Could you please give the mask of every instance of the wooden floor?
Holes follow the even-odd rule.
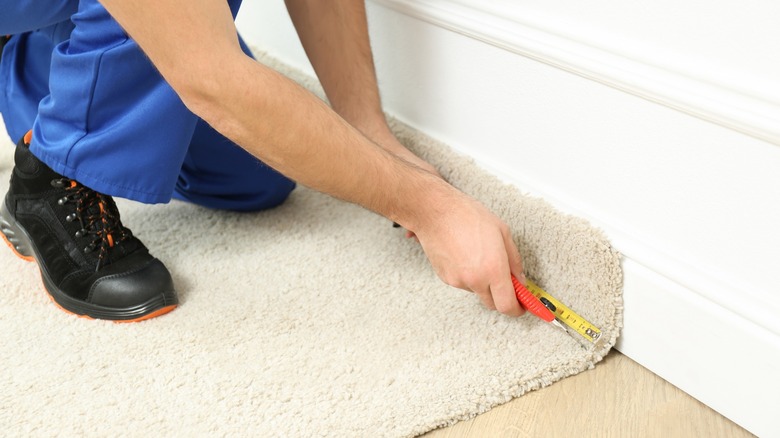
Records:
[[[430,432],[424,438],[487,437],[661,437],[727,437],[731,438],[752,437],[753,435],[618,352],[614,351],[593,369],[565,379],[541,390],[532,392],[468,421],[458,423],[451,427]]]

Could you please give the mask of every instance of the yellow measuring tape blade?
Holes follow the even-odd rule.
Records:
[[[539,299],[555,315],[557,320],[564,324],[577,333],[590,343],[597,343],[601,337],[602,333],[598,328],[573,311],[558,300],[531,281],[527,279],[527,287],[529,291]]]

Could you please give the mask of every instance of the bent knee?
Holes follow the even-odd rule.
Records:
[[[276,207],[284,203],[296,186],[294,182],[286,178],[282,177],[272,184],[268,184],[267,179],[258,190],[253,192],[235,193],[226,192],[222,193],[215,192],[207,193],[199,192],[177,185],[173,198],[182,200],[213,209],[246,212],[262,211]]]

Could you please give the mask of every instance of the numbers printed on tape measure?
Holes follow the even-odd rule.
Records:
[[[588,341],[595,344],[600,340],[602,332],[599,329],[563,304],[530,280],[527,283],[528,290],[540,300],[557,318],[561,322],[576,332]]]

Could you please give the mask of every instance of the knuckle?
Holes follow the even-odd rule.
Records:
[[[479,280],[480,276],[478,270],[473,268],[465,267],[467,268],[460,268],[457,273],[455,280],[463,287],[467,288],[470,290],[474,290],[478,289],[479,285]]]
[[[477,289],[478,283],[478,275],[471,271],[468,271],[463,274],[461,278],[463,285],[470,288],[474,290]]]
[[[439,278],[446,284],[453,287],[458,288],[464,288],[464,284],[460,276],[454,275],[450,272],[439,273]]]
[[[455,283],[455,279],[448,275],[440,275],[441,280],[446,284],[450,286],[457,287]]]
[[[519,309],[515,306],[508,302],[501,302],[496,304],[496,310],[500,313],[511,316],[519,316]]]
[[[496,303],[496,310],[501,313],[503,314],[507,314],[507,313],[512,311],[511,307],[508,303],[501,301],[497,302]]]
[[[485,294],[481,294],[480,296],[479,294],[480,300],[485,307],[491,310],[496,310],[496,306],[494,302]]]

